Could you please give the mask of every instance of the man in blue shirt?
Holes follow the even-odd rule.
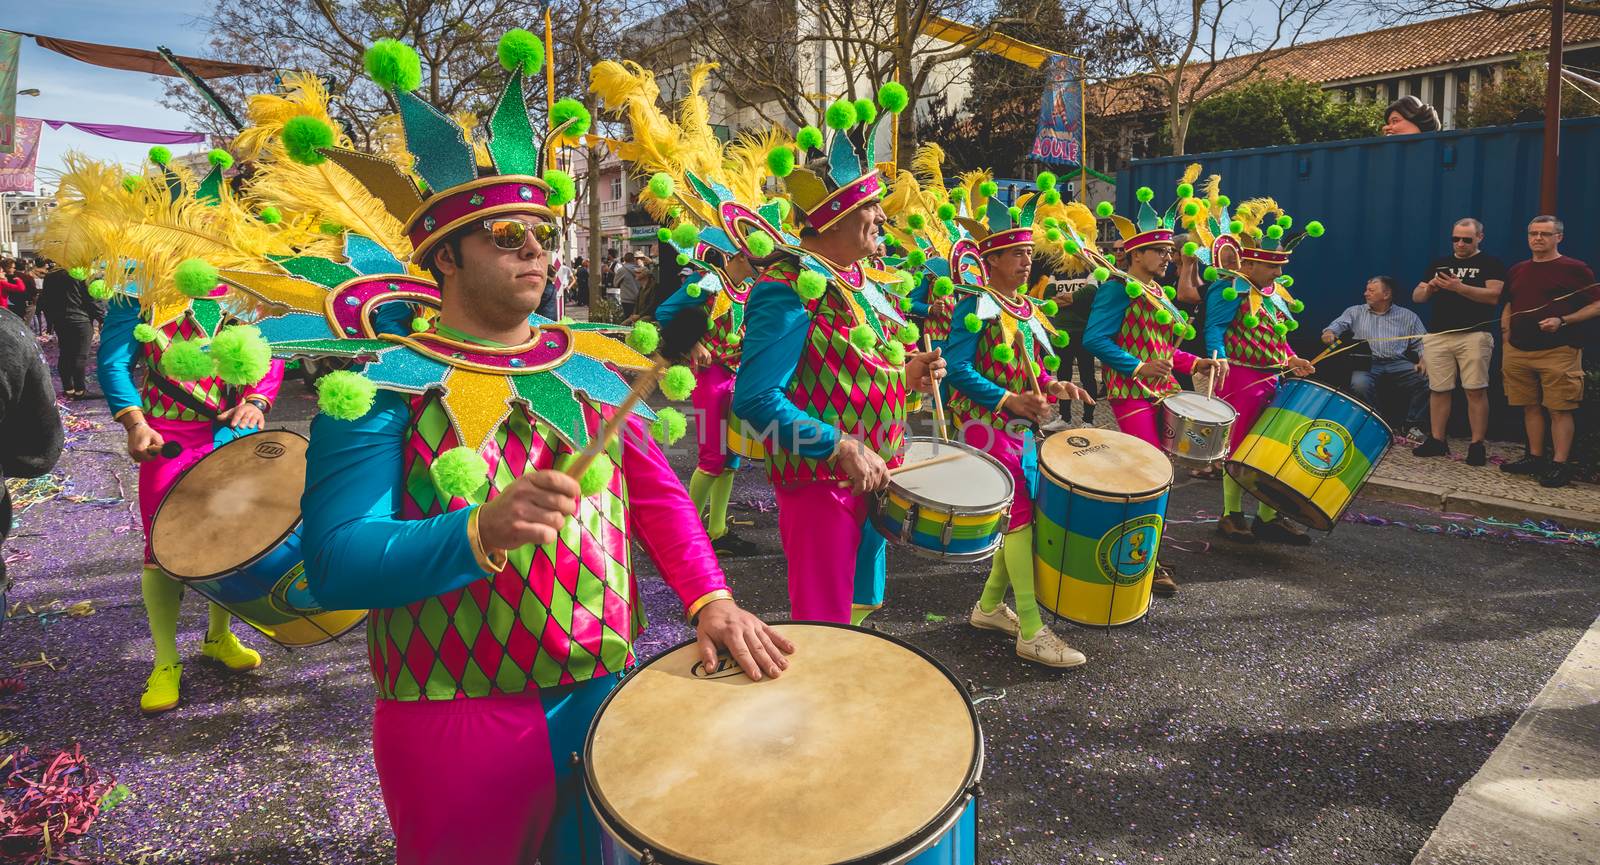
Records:
[[[1368,341],[1372,356],[1371,369],[1357,369],[1351,373],[1350,390],[1357,397],[1376,409],[1376,393],[1379,385],[1386,383],[1404,394],[1407,401],[1406,430],[1422,430],[1427,410],[1427,392],[1423,366],[1420,361],[1421,335],[1426,331],[1419,317],[1411,310],[1392,304],[1397,282],[1390,276],[1376,276],[1368,281],[1364,293],[1365,303],[1349,307],[1324,330],[1321,341],[1330,345],[1345,336]]]

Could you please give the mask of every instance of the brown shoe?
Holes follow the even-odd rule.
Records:
[[[1256,542],[1257,538],[1251,531],[1248,522],[1243,513],[1231,513],[1223,516],[1218,523],[1217,532],[1226,539],[1239,543],[1252,544]]]
[[[1155,565],[1155,575],[1152,581],[1152,594],[1163,597],[1171,597],[1176,595],[1179,589],[1173,577],[1174,573],[1173,569],[1159,562]]]
[[[1253,533],[1259,540],[1293,546],[1309,546],[1313,540],[1303,529],[1280,516],[1270,520],[1264,520],[1257,516],[1252,529]]]

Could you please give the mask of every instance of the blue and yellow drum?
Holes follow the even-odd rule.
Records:
[[[1121,625],[1137,621],[1147,613],[1172,476],[1172,464],[1160,449],[1138,438],[1117,431],[1085,428],[1064,431],[1048,437],[1040,448],[1040,480],[1034,523],[1036,596],[1039,604],[1076,623],[1098,626]]]
[[[1280,385],[1274,398],[1243,439],[1225,466],[1230,475],[1259,499],[1308,527],[1331,532],[1366,480],[1371,475],[1393,442],[1392,430],[1377,412],[1358,400],[1315,381],[1291,378]]]
[[[365,621],[366,611],[324,611],[311,595],[303,573],[299,503],[305,480],[307,439],[288,430],[272,430],[241,437],[221,446],[186,470],[164,497],[151,523],[151,550],[160,568],[275,641],[287,647],[306,647],[334,639]]]
[[[751,428],[730,410],[726,414],[725,423],[727,451],[741,457],[753,460],[765,460],[767,453],[764,443]]]
[[[1005,468],[989,454],[967,444],[928,437],[908,437],[902,467],[892,475],[889,488],[879,495],[868,519],[890,541],[905,544],[920,556],[954,562],[975,562],[990,558],[999,547],[1008,524],[1013,495],[1013,480]]]

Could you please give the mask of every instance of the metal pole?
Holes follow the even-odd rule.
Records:
[[[1552,7],[1546,93],[1544,140],[1541,185],[1541,213],[1553,215],[1557,214],[1557,202],[1559,171],[1559,147],[1561,114],[1560,105],[1563,45],[1563,21],[1566,4],[1565,0],[1551,0]]]

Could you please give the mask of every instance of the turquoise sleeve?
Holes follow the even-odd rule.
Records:
[[[1101,283],[1095,293],[1093,303],[1083,336],[1083,344],[1095,357],[1112,369],[1124,375],[1132,375],[1140,364],[1140,360],[1116,344],[1114,337],[1120,330],[1131,301],[1127,296],[1125,283],[1121,280],[1113,279]]]
[[[982,330],[976,333],[968,330],[964,323],[967,315],[976,313],[978,298],[970,295],[958,302],[951,317],[953,324],[950,335],[944,344],[943,353],[947,366],[945,380],[949,388],[959,392],[978,405],[990,408],[998,406],[1008,392],[979,373],[974,363]]]
[[[781,281],[760,282],[753,288],[746,307],[745,336],[732,404],[733,411],[769,443],[776,441],[781,449],[803,457],[821,459],[833,454],[840,434],[837,428],[807,415],[791,402],[785,391],[800,361],[812,322],[794,287]]]
[[[143,402],[133,378],[133,369],[139,355],[139,344],[134,337],[134,329],[140,322],[141,312],[137,301],[124,295],[117,295],[108,305],[107,315],[102,327],[96,365],[98,380],[109,408],[113,416],[131,407],[139,407]]]
[[[1220,279],[1212,284],[1208,290],[1206,301],[1205,345],[1208,355],[1212,357],[1226,357],[1224,342],[1224,336],[1234,320],[1243,297],[1237,295],[1230,301],[1223,296],[1224,289],[1232,285],[1232,280]]]

